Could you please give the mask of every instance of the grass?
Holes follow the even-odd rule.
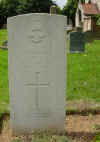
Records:
[[[0,114],[4,113],[9,111],[9,94],[8,91],[9,93],[8,88],[8,52],[9,51],[5,50],[0,49]]]
[[[0,30],[0,47],[2,47],[2,45],[7,39],[7,30],[3,29],[4,30]]]
[[[67,80],[67,99],[70,100],[77,100],[81,99],[83,100],[87,99],[91,100],[91,99],[96,101],[100,101],[100,41],[95,41],[91,44],[87,44],[86,47],[86,53],[84,54],[68,54],[68,64],[67,69],[68,67],[67,73],[68,71]]]

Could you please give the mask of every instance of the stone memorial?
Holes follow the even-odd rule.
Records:
[[[8,42],[9,74],[10,100],[11,108],[11,126],[13,133],[17,134],[24,133],[31,133],[32,131],[43,130],[41,131],[50,130],[64,131],[65,115],[65,111],[66,105],[65,101],[66,89],[66,31],[63,29],[66,24],[66,17],[60,15],[38,14],[27,14],[25,15],[21,15],[9,18],[8,19]]]
[[[50,14],[56,14],[57,12],[56,6],[54,5],[53,4],[50,8]]]
[[[69,39],[70,41],[70,52],[73,53],[78,53],[85,52],[85,38],[84,33],[83,33],[80,31],[73,31],[75,32],[71,32],[70,35]]]

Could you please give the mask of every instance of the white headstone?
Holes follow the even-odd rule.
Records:
[[[9,68],[10,92],[11,114],[11,126],[14,132],[17,133],[27,132],[28,133],[34,130],[56,130],[60,131],[64,130],[65,114],[66,102],[65,104],[66,86],[66,31],[64,31],[64,27],[66,24],[66,17],[58,15],[40,14],[25,14],[27,15],[22,15],[10,18],[8,18],[8,34]]]

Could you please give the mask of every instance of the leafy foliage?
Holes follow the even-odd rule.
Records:
[[[75,16],[78,4],[79,0],[68,0],[66,3],[65,7],[63,9],[62,13],[65,15],[67,15],[68,19],[71,19],[74,26],[75,24]],[[82,3],[85,3],[85,0],[81,0]]]
[[[1,0],[3,1],[0,1],[0,28],[4,22],[5,24],[6,18],[6,11],[7,13],[5,6],[5,0]]]
[[[96,25],[99,25],[100,27],[100,15],[96,16]]]
[[[50,9],[50,6],[54,4],[56,4],[51,0],[42,0],[44,1],[40,0],[1,0],[0,3],[0,24],[2,27],[2,24],[6,23],[7,17],[15,16],[15,15],[28,13],[32,13],[36,12],[37,13],[42,13],[40,12],[44,13],[48,13]],[[56,8],[60,11],[58,7]]]
[[[25,7],[26,11],[31,12],[43,12],[48,13],[51,5],[53,5],[53,2],[50,0],[42,0],[44,1],[38,0],[26,0],[26,2]]]
[[[68,1],[63,9],[62,13],[65,15],[67,15],[68,19],[70,18],[72,21],[73,25],[75,25],[75,15],[78,4],[78,1],[80,0],[68,0]]]

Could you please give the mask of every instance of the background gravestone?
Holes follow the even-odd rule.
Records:
[[[8,19],[8,40],[9,74],[9,80],[10,92],[11,114],[11,126],[14,133],[20,133],[24,132],[29,133],[34,130],[49,130],[56,131],[54,130],[63,131],[64,129],[65,116],[65,112],[66,104],[65,106],[66,84],[66,31],[64,31],[64,27],[66,24],[66,17],[58,15],[40,14],[27,14],[22,16],[13,17]]]
[[[76,52],[80,53],[85,51],[85,38],[84,33],[83,33],[80,31],[73,31],[75,32],[71,32],[69,37],[70,43],[70,52],[74,53],[78,53]]]
[[[56,6],[54,5],[53,4],[50,8],[50,14],[56,14],[57,12]]]

